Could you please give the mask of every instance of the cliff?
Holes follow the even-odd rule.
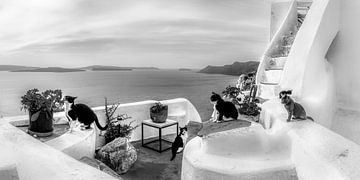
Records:
[[[234,62],[234,63],[230,65],[218,66],[208,66],[205,68],[199,71],[199,73],[216,74],[235,75],[237,76],[241,74],[244,74],[256,71],[259,64],[259,62],[255,61],[249,61],[245,62]]]

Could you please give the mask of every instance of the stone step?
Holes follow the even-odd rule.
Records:
[[[278,93],[280,92],[280,85],[278,84],[268,84],[260,83],[258,87],[258,96],[261,98],[266,99],[270,99],[278,97]]]
[[[288,57],[280,57],[276,58],[272,58],[269,60],[267,62],[265,69],[268,70],[282,70],[286,62],[287,58]]]
[[[280,81],[283,71],[281,70],[267,70],[269,71],[264,71],[264,75],[261,82],[264,83],[274,83],[278,84]]]
[[[302,2],[298,1],[297,3],[297,7],[306,7],[310,8],[312,4],[312,2],[310,1],[300,1]]]

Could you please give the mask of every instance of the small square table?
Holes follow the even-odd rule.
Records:
[[[173,143],[167,140],[163,139],[162,138],[162,129],[176,125],[177,131],[176,129],[176,134],[178,134],[178,127],[179,125],[177,121],[168,119],[163,123],[155,123],[150,119],[142,121],[141,125],[142,137],[142,146],[147,148],[151,149],[160,153],[165,151],[171,149],[171,146],[167,148],[163,149],[162,148],[162,141],[170,144]],[[157,128],[159,132],[158,137],[158,139],[145,143],[144,142],[144,126],[148,126],[150,127]],[[147,145],[155,142],[159,142],[159,149],[156,149]]]

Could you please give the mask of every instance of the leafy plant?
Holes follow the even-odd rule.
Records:
[[[134,120],[130,122],[131,123],[126,124],[122,121],[124,121],[131,118],[126,114],[121,114],[114,116],[114,115],[120,104],[121,103],[117,103],[110,106],[108,105],[107,98],[105,98],[105,114],[108,127],[104,135],[105,139],[105,142],[108,143],[119,137],[121,137],[130,138],[131,132],[139,126],[137,125],[132,127],[132,123],[136,121]]]
[[[256,95],[257,87],[256,85],[252,85],[249,95],[246,95],[243,102],[239,104],[239,113],[242,114],[250,116],[256,116],[260,114],[261,108],[256,104],[259,103],[259,99],[256,99]]]
[[[27,91],[25,95],[21,97],[21,109],[25,111],[27,110],[31,112],[36,112],[41,110],[45,110],[54,112],[58,112],[63,110],[64,101],[62,99],[62,91],[58,89],[56,90],[47,90],[41,93],[38,89],[34,88]]]
[[[240,89],[236,87],[231,86],[229,85],[222,93],[223,95],[229,98],[235,98],[239,95],[240,91]]]
[[[156,102],[155,105],[150,108],[150,111],[154,113],[158,113],[166,109],[167,107],[168,106],[164,105],[160,102]]]

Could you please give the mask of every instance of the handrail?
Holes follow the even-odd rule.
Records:
[[[315,75],[313,66],[319,67],[319,63],[324,60],[326,53],[337,33],[339,29],[339,19],[339,11],[338,0],[319,0],[313,2],[305,20],[298,32],[292,47],[293,51],[290,51],[287,61],[284,67],[284,73],[287,76],[283,76],[280,82],[282,88],[289,88],[293,89],[293,95],[294,95],[300,98],[303,94],[305,77],[306,73],[312,71],[310,75],[314,81]],[[321,69],[317,69],[318,73]]]
[[[313,2],[305,20],[296,37],[284,68],[282,79],[280,81],[280,87],[283,89],[293,89],[293,97],[298,101],[303,104],[308,114],[312,116],[316,122],[326,127],[330,127],[331,125],[332,114],[334,110],[333,104],[336,102],[333,78],[334,75],[331,64],[325,59],[326,54],[332,42],[338,33],[340,25],[340,0],[318,0]]]
[[[256,84],[260,84],[267,62],[270,58],[270,57],[274,50],[281,40],[284,34],[290,31],[292,27],[291,25],[291,21],[293,21],[294,12],[296,12],[296,17],[297,15],[297,4],[295,0],[293,0],[286,15],[286,16],[283,20],[280,27],[274,35],[272,39],[268,45],[265,51],[265,52],[261,58],[260,63],[258,67],[256,78]]]

